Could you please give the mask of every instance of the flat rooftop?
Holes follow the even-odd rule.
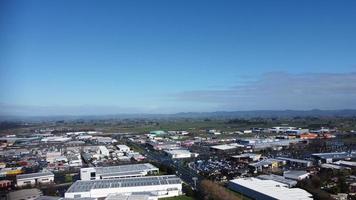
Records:
[[[236,143],[233,143],[229,144],[216,145],[209,147],[211,148],[219,150],[228,150],[235,149],[239,147],[244,147],[244,145],[241,145]]]
[[[104,189],[113,188],[134,187],[147,186],[160,185],[181,184],[182,182],[180,178],[179,178],[175,175],[167,175],[165,176],[155,176],[137,177],[133,178],[111,179],[98,180],[84,181],[77,181],[71,185],[71,186],[67,191],[66,193],[87,192],[88,192],[94,189]]]
[[[290,188],[285,184],[276,181],[270,180],[263,180],[255,178],[241,178],[239,179],[235,179],[230,181],[230,184],[234,185],[235,184],[254,191],[271,197],[276,199],[287,200],[291,199],[296,200],[311,200],[313,199],[311,194],[302,189],[296,188]]]
[[[158,168],[149,163],[143,163],[145,164],[141,164],[123,165],[107,167],[96,167],[96,173],[101,175],[110,174],[126,174],[144,171],[154,170],[158,170]]]
[[[271,174],[267,175],[261,175],[257,176],[258,179],[267,180],[271,180],[279,182],[285,184],[289,184],[287,185],[293,186],[297,184],[297,181],[289,179],[287,179],[282,176]]]
[[[284,157],[277,157],[276,159],[284,160],[292,162],[302,163],[305,164],[309,164],[313,162],[311,161],[299,159],[290,158]]]
[[[55,175],[51,172],[38,172],[38,173],[22,174],[16,176],[17,180],[23,179],[27,179],[41,177],[49,176],[53,176]]]
[[[272,164],[274,162],[281,162],[281,160],[276,159],[272,159],[271,158],[263,160],[262,160],[258,162],[254,163],[250,163],[249,166],[255,167],[259,167]]]
[[[334,159],[339,159],[351,157],[356,157],[356,152],[331,152],[329,153],[317,153],[311,154],[314,156],[325,159],[332,158],[332,159],[336,158]]]

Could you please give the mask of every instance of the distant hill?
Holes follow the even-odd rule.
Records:
[[[356,109],[332,110],[324,110],[314,109],[312,110],[265,110],[243,111],[228,111],[206,112],[184,112],[172,114],[124,114],[106,115],[74,116],[70,115],[60,116],[0,116],[0,121],[44,121],[67,120],[76,120],[80,119],[87,120],[93,120],[116,119],[132,119],[137,118],[160,119],[189,118],[248,118],[259,117],[263,118],[278,117],[308,117],[306,116],[315,117],[351,117],[356,116]]]

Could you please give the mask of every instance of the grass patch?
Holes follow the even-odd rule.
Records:
[[[181,196],[172,197],[166,198],[161,198],[158,200],[196,200],[194,198],[183,195]]]

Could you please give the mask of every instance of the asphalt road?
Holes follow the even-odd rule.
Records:
[[[196,188],[196,185],[200,185],[199,184],[204,178],[200,175],[196,173],[197,172],[192,169],[191,169],[184,165],[184,164],[181,160],[177,159],[172,159],[157,152],[153,150],[148,150],[144,147],[140,145],[130,142],[128,143],[133,146],[134,146],[143,150],[146,156],[149,160],[155,161],[167,166],[174,168],[176,172],[176,175],[182,179],[185,183],[189,185],[193,188]],[[193,180],[195,179],[196,181]]]

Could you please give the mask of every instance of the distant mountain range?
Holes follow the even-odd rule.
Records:
[[[320,117],[349,117],[356,116],[356,109],[330,110],[324,110],[315,109],[311,110],[265,110],[243,111],[228,111],[206,112],[184,112],[172,114],[126,114],[104,115],[87,115],[77,116],[73,115],[53,116],[0,116],[0,121],[39,121],[70,120],[76,120],[80,119],[87,120],[93,120],[116,119],[133,119],[137,118],[158,119],[190,118],[248,118],[259,117],[263,118],[278,117]]]

